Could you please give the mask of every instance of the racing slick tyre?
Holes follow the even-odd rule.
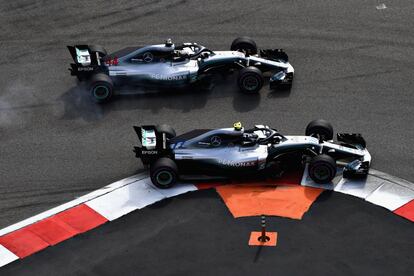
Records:
[[[336,161],[330,156],[325,154],[321,154],[321,155],[314,156],[311,160],[309,164],[308,171],[310,178],[315,182],[321,184],[326,184],[332,181],[336,174]]]
[[[113,94],[113,83],[109,76],[103,73],[99,73],[91,77],[90,92],[92,97],[95,102],[99,103],[103,103],[109,101]]]
[[[166,138],[171,139],[175,137],[176,136],[176,132],[175,131],[171,126],[164,124],[160,125],[157,125],[156,127],[156,131],[159,133],[164,133],[166,134]]]
[[[238,85],[241,92],[248,94],[253,94],[258,93],[263,86],[264,82],[263,74],[262,73],[258,68],[253,66],[249,66],[249,67],[244,68],[239,72],[238,81]]]
[[[102,57],[103,57],[107,55],[107,52],[105,48],[99,45],[89,45],[89,50],[92,52],[97,52],[101,58]]]
[[[309,123],[306,128],[305,135],[308,136],[318,137],[320,141],[332,140],[333,138],[333,134],[334,134],[332,125],[327,121],[326,120],[318,119],[319,120],[314,120]]]
[[[255,41],[248,37],[238,37],[240,38],[236,38],[232,43],[230,48],[232,52],[233,51],[240,51],[244,52],[249,55],[253,55],[257,54],[257,47]]]
[[[178,174],[178,169],[176,163],[170,158],[163,157],[154,162],[155,163],[150,166],[150,175],[152,183],[157,187],[163,189],[171,188],[175,184],[177,180]]]

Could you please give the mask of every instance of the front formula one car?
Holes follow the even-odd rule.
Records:
[[[365,139],[359,134],[337,133],[337,141],[333,141],[333,130],[331,125],[323,120],[315,120],[307,125],[305,136],[284,136],[275,129],[261,125],[245,130],[240,123],[236,123],[233,128],[211,129],[198,129],[176,136],[175,131],[168,125],[134,127],[140,141],[141,145],[134,148],[135,154],[145,165],[149,165],[151,178],[154,185],[161,188],[168,188],[174,185],[179,178],[196,177],[202,179],[207,176],[214,177],[236,178],[250,176],[278,177],[294,166],[308,164],[308,173],[313,180],[318,183],[329,183],[335,176],[339,165],[344,164],[343,172],[344,178],[367,176],[370,167],[371,157],[366,147]]]
[[[264,84],[264,74],[269,74],[269,82],[272,89],[281,86],[290,86],[293,80],[294,68],[289,64],[287,54],[280,49],[257,49],[256,43],[248,37],[234,39],[229,51],[213,51],[196,43],[185,43],[181,45],[175,45],[169,39],[165,44],[153,45],[142,47],[129,47],[108,55],[106,51],[102,46],[84,45],[67,46],[73,59],[70,70],[72,75],[76,76],[81,81],[87,81],[93,98],[98,102],[103,102],[110,99],[117,85],[125,84],[141,86],[154,86],[159,87],[186,86],[201,80],[205,75],[215,73],[227,73],[235,71],[239,72],[237,83],[241,91],[245,93],[258,93]]]

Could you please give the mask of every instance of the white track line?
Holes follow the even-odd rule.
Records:
[[[32,217],[0,230],[0,236],[4,235],[25,227],[34,223],[81,204],[85,204],[104,217],[111,221],[137,209],[140,209],[163,199],[171,197],[188,192],[197,190],[197,186],[190,184],[178,184],[173,188],[165,190],[157,188],[153,186],[150,179],[146,173],[143,173],[126,178],[111,184],[59,206]],[[0,244],[0,267],[20,258]]]
[[[12,225],[7,227],[0,230],[0,236],[7,234],[29,225],[44,219],[68,209],[86,202],[90,200],[103,195],[111,192],[122,187],[143,179],[147,177],[147,173],[141,173],[121,180],[113,183],[102,188],[87,194],[76,199],[56,207],[34,216]]]
[[[1,267],[18,259],[20,258],[14,254],[4,247],[5,246],[0,245],[0,267]]]
[[[405,187],[414,191],[414,183],[408,181],[404,179],[390,175],[386,173],[372,169],[370,169],[369,174],[370,175],[374,176],[401,186]]]
[[[328,190],[332,190],[361,198],[369,202],[387,209],[393,211],[404,205],[414,199],[414,184],[406,180],[372,169],[366,179],[345,179],[340,175],[341,178],[339,182],[333,181],[333,183],[325,184],[318,184],[312,181],[308,175],[308,171],[306,166],[301,185],[305,186],[316,187]]]
[[[150,178],[147,178],[123,187],[112,192],[86,202],[87,205],[106,218],[111,221],[116,219],[135,210],[140,209],[161,200],[191,191],[197,190],[197,187],[191,184],[178,184],[172,188],[163,190],[157,188],[152,185]]]
[[[369,175],[366,180],[350,180],[336,177],[332,183],[328,185],[319,185],[310,180],[307,173],[306,167],[302,179],[302,185],[333,190],[365,199],[370,202],[384,207],[391,210],[397,209],[414,198],[414,184],[406,180],[375,170],[371,169]],[[124,211],[119,211],[118,215],[114,215],[116,207],[111,207],[112,204],[121,204],[121,201],[129,197],[127,186],[144,179],[147,184],[147,193],[152,193],[154,199],[159,198],[159,200],[193,190],[197,189],[195,186],[179,185],[172,189],[165,190],[157,189],[148,183],[149,179],[147,173],[141,173],[118,181],[66,203],[29,218],[0,230],[0,236],[7,234],[78,205],[87,202],[90,207],[100,209],[108,219],[112,220]],[[135,209],[141,208],[146,200],[137,196],[137,199],[140,198],[145,201],[141,203],[136,202],[132,203]],[[139,187],[135,185],[130,187],[131,191],[138,192]],[[124,187],[126,188],[116,192],[113,196],[108,195],[114,191]],[[129,208],[124,205],[125,210],[133,208],[132,204]],[[114,202],[103,200],[112,198]],[[99,196],[103,198],[98,201]]]
[[[414,191],[403,186],[396,184],[390,182],[384,181],[384,184],[368,196],[365,200],[372,203],[383,207],[392,211],[393,211],[404,205],[414,199]]]
[[[384,184],[384,180],[368,175],[366,179],[348,179],[342,178],[340,182],[335,186],[334,191],[354,196],[360,198],[365,199],[376,190]]]

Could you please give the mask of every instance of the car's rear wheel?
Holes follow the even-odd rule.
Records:
[[[253,55],[257,54],[257,48],[256,44],[254,40],[248,37],[238,37],[240,38],[236,38],[232,43],[230,49],[233,51],[239,51],[244,52],[249,55]]]
[[[97,45],[89,45],[89,50],[92,52],[97,52],[101,58],[107,55],[107,51],[106,50],[103,46]]]
[[[175,131],[171,126],[164,124],[160,125],[157,125],[156,127],[156,131],[159,133],[164,133],[166,134],[166,138],[171,139],[175,137],[176,136],[176,132]]]
[[[98,103],[102,103],[106,102],[110,100],[113,94],[113,83],[109,76],[105,74],[101,73],[94,75],[91,79],[90,92],[92,97],[94,101]]]
[[[171,188],[177,181],[178,175],[178,169],[176,163],[170,158],[163,157],[154,162],[151,166],[150,171],[150,175],[152,183],[157,187],[163,189]]]
[[[331,140],[333,139],[333,135],[334,133],[332,125],[327,121],[326,120],[318,119],[319,120],[314,120],[309,123],[306,128],[305,135],[308,136],[318,137],[321,141]]]
[[[243,68],[239,73],[238,80],[238,85],[241,92],[248,94],[253,94],[258,93],[263,86],[264,80],[262,72],[257,68],[252,66],[248,66],[250,67]]]
[[[313,157],[310,162],[309,164],[308,171],[310,178],[315,182],[321,184],[326,184],[331,182],[335,176],[336,174],[336,162],[332,157],[328,155],[322,154],[323,155],[318,155]]]

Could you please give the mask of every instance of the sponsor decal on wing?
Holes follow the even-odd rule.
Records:
[[[95,69],[92,67],[78,67],[78,69],[77,67],[78,71],[92,71]]]
[[[142,155],[157,155],[158,153],[158,151],[154,150],[142,150]]]

